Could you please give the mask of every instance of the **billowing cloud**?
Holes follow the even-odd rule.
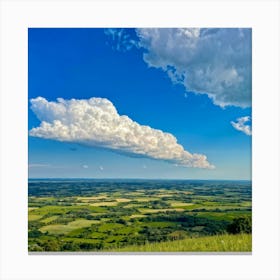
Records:
[[[230,105],[242,107],[250,107],[252,86],[251,79],[252,74],[251,63],[251,29],[223,28],[161,28],[157,29],[153,28],[136,29],[140,41],[139,44],[145,51],[143,56],[144,60],[149,66],[161,69],[167,73],[171,80],[175,83],[183,84],[187,91],[191,91],[200,94],[207,94],[212,99],[214,104],[224,107]]]
[[[29,134],[32,136],[55,140],[59,141],[77,143],[90,146],[106,148],[127,155],[151,158],[177,164],[188,167],[209,168],[214,168],[209,163],[205,155],[199,154],[192,154],[184,149],[181,145],[177,143],[177,139],[172,134],[140,124],[132,120],[127,116],[123,115],[119,115],[113,104],[108,100],[104,98],[91,98],[87,100],[75,100],[77,99],[65,100],[59,97],[56,102],[50,102],[41,96],[31,100],[31,108],[41,122],[40,126],[30,130]]]
[[[231,121],[232,126],[237,130],[242,132],[246,134],[247,135],[252,135],[252,133],[250,125],[247,124],[247,125],[244,123],[250,122],[250,118],[249,116],[245,116],[240,118],[239,119],[238,117],[237,122],[235,122]]]

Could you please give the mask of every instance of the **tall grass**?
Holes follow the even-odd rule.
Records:
[[[134,245],[122,248],[109,250],[112,252],[252,252],[252,234],[239,234],[233,235],[225,234],[223,235],[219,235],[213,236],[192,238],[188,238],[181,240],[156,243],[148,243],[144,245]]]

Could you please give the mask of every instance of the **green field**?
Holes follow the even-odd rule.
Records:
[[[155,246],[161,246],[163,250],[179,251],[208,250],[223,251],[232,250],[232,245],[236,240],[236,251],[250,251],[251,245],[249,238],[251,231],[251,182],[173,181],[115,181],[39,181],[29,181],[28,242],[29,251],[109,251],[119,250],[124,251],[133,248],[144,250],[157,250]],[[210,246],[207,238],[220,245],[215,247]],[[237,235],[241,233],[249,233],[246,235]],[[217,243],[220,237],[224,239]]]
[[[61,224],[53,224],[44,226],[40,228],[40,231],[44,233],[48,232],[48,233],[56,235],[59,234],[66,234],[73,231],[73,230],[81,228],[85,228],[91,226],[91,225],[100,222],[98,221],[94,221],[83,219],[77,219],[77,220],[70,222],[65,225]],[[49,220],[46,222],[48,223],[48,221],[54,221],[56,219],[48,220],[48,218],[47,218],[43,221]]]
[[[144,245],[132,246],[125,247],[112,250],[110,251],[117,252],[252,252],[252,234],[244,234],[228,235],[224,235],[219,235],[207,237],[187,238],[182,240],[176,241],[172,241],[156,243],[148,243]]]

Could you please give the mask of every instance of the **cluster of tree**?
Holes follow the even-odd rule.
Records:
[[[63,251],[94,251],[103,249],[103,243],[101,242],[94,243],[88,242],[81,242],[69,241],[63,242],[56,239],[44,239],[40,240],[40,239],[36,241],[36,243],[29,244],[29,250],[32,251],[44,251],[48,252]]]
[[[36,221],[29,221],[28,224],[28,229],[29,231],[34,230],[36,230],[42,227],[43,225],[44,227],[44,223],[43,223],[39,221],[35,220]]]
[[[211,228],[214,224],[216,228],[220,228],[225,231],[227,224],[227,222],[210,219],[203,217],[199,217],[192,215],[181,214],[177,212],[173,211],[174,212],[170,212],[153,215],[140,219],[143,222],[149,221],[158,222],[176,222],[176,224],[183,226],[181,227],[189,228],[197,226],[203,226]]]
[[[247,216],[242,216],[244,217],[239,217],[234,219],[232,223],[228,225],[227,230],[228,232],[233,234],[244,233],[252,233],[252,221],[251,217]]]
[[[155,201],[151,201],[144,203],[146,204],[142,206],[142,208],[155,209],[159,209],[168,208],[170,207],[170,203],[167,202],[163,200],[153,200]]]

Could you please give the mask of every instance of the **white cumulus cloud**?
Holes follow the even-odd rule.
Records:
[[[175,83],[183,84],[187,91],[192,91],[199,94],[207,94],[212,99],[214,104],[224,107],[230,105],[242,107],[251,107],[251,92],[252,88],[251,79],[251,29],[225,28],[145,28],[136,30],[139,38],[139,44],[145,51],[143,56],[144,60],[149,66],[161,69],[167,73],[171,80]]]
[[[247,135],[252,135],[252,133],[250,125],[244,123],[250,122],[250,118],[249,116],[245,116],[245,117],[238,118],[236,122],[231,121],[232,126],[237,130],[242,132],[246,134]]]
[[[119,115],[113,104],[108,100],[104,98],[91,98],[87,100],[76,100],[78,99],[65,100],[59,97],[56,102],[50,102],[41,96],[31,100],[31,108],[41,122],[40,126],[32,129],[28,132],[31,136],[57,140],[59,141],[77,143],[90,146],[106,148],[120,153],[132,156],[146,157],[159,160],[162,160],[188,167],[209,168],[214,168],[207,160],[207,156],[200,154],[192,154],[184,149],[183,146],[177,143],[177,139],[171,134],[145,125],[141,125],[134,121],[125,115]]]

